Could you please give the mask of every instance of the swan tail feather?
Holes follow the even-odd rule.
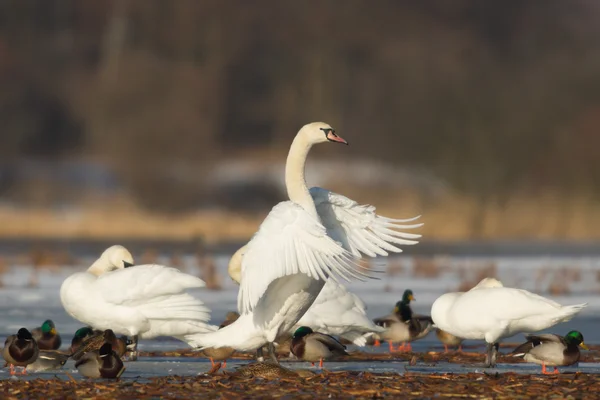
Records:
[[[562,307],[558,318],[557,317],[558,322],[566,322],[570,321],[573,317],[579,313],[585,308],[587,307],[588,303],[581,303],[583,304],[579,304],[570,306],[564,306]]]

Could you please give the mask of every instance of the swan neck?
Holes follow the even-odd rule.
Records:
[[[98,259],[88,268],[87,272],[88,272],[98,277],[99,276],[106,272],[110,271],[111,269],[107,262],[105,261],[103,257],[102,257]]]
[[[304,136],[300,132],[295,138],[290,148],[286,163],[285,180],[288,196],[291,201],[302,206],[308,212],[319,220],[314,202],[307,187],[305,179],[305,169],[306,159],[313,144]]]

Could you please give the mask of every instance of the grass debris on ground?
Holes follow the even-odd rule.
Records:
[[[391,373],[379,374],[364,372],[323,372],[305,377],[285,377],[266,379],[243,376],[238,373],[229,373],[188,377],[174,376],[155,378],[142,381],[76,381],[55,379],[18,380],[0,380],[0,396],[4,399],[80,399],[84,398],[105,399],[181,399],[200,398],[221,399],[244,398],[284,398],[288,399],[339,398],[429,398],[508,399],[577,398],[595,398],[600,390],[600,375],[575,373],[550,376],[524,375],[514,373],[492,374],[469,373],[465,374],[426,374],[408,373],[401,375]]]

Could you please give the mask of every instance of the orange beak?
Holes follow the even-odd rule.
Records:
[[[348,145],[348,142],[344,139],[336,134],[332,131],[329,131],[327,134],[327,138],[328,140],[333,142],[342,143]]]

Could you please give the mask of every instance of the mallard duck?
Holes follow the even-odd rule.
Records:
[[[216,361],[224,360],[222,368],[225,369],[227,364],[227,359],[232,356],[236,349],[229,347],[220,347],[218,348],[207,348],[202,350],[202,354],[209,358],[213,367]],[[239,313],[235,312],[228,312],[224,321],[219,327],[219,330],[227,326],[236,321],[239,317]]]
[[[26,374],[26,367],[37,359],[39,352],[38,346],[31,333],[25,328],[21,328],[16,335],[11,335],[6,339],[2,353],[3,358],[10,366],[10,374],[15,375],[14,367],[17,366],[24,367],[22,374]]]
[[[526,335],[527,342],[517,347],[510,355],[521,357],[526,361],[542,365],[542,374],[553,374],[546,371],[546,366],[554,366],[554,375],[559,373],[557,366],[567,366],[572,365],[579,361],[580,355],[579,347],[588,350],[588,347],[585,345],[583,335],[577,331],[569,331],[565,337],[553,334]]]
[[[432,307],[432,316],[436,326],[456,336],[466,339],[487,341],[487,348],[485,366],[490,367],[494,366],[497,353],[497,345],[500,340],[514,335],[521,332],[533,332],[543,330],[562,322],[568,321],[585,308],[588,303],[569,306],[563,306],[549,299],[521,289],[503,287],[498,280],[486,278],[472,289],[466,292],[450,293],[440,296],[434,303]]]
[[[244,365],[236,369],[235,375],[242,377],[272,379],[287,377],[298,377],[297,373],[287,368],[282,367],[281,365],[270,362],[258,362]]]
[[[303,126],[294,138],[287,157],[285,169],[285,181],[289,200],[275,205],[242,252],[242,264],[238,306],[241,316],[235,323],[214,333],[198,335],[198,347],[220,347],[229,346],[242,351],[252,351],[268,344],[271,357],[277,363],[274,347],[279,335],[292,329],[315,301],[329,277],[339,277],[365,279],[373,275],[370,270],[356,262],[362,253],[371,256],[386,256],[390,252],[401,252],[397,245],[418,243],[412,239],[420,236],[405,233],[401,230],[416,228],[416,225],[403,225],[409,220],[397,220],[376,215],[374,207],[361,205],[348,198],[321,188],[308,188],[304,174],[307,155],[314,144],[329,142],[347,144],[330,125],[322,122],[314,122]]]
[[[453,335],[441,329],[436,328],[436,336],[444,346],[445,352],[449,352],[448,351],[449,346],[458,347],[458,352],[462,351],[461,345],[464,339]]]
[[[98,335],[91,336],[79,346],[78,350],[74,352],[71,356],[75,361],[77,361],[82,358],[85,353],[98,350],[106,343],[111,344],[113,350],[120,358],[124,355],[127,349],[127,343],[120,338],[117,338],[113,331],[108,329]]]
[[[101,378],[112,379],[119,378],[125,370],[123,363],[120,358],[112,349],[112,345],[109,343],[105,343],[99,349],[85,353],[81,359],[76,362],[75,366],[81,374],[89,378]]]
[[[99,330],[94,330],[91,326],[81,328],[76,331],[72,340],[70,350],[72,354],[77,351],[83,342],[93,336],[103,335],[103,332]]]
[[[29,372],[39,372],[48,370],[52,370],[61,368],[66,362],[69,359],[70,355],[65,353],[54,350],[40,350],[37,359],[31,364],[27,368]]]
[[[137,346],[139,338],[153,338],[159,336],[173,336],[192,345],[193,340],[190,336],[214,331],[218,328],[205,323],[211,317],[208,308],[198,299],[188,293],[188,289],[205,287],[205,283],[200,278],[183,273],[177,269],[158,265],[143,265],[133,266],[133,258],[130,252],[122,246],[116,245],[108,248],[102,254],[85,272],[78,272],[65,279],[60,289],[61,303],[69,315],[78,320],[99,329],[112,329],[115,333],[130,336],[133,342],[131,360],[137,359]]]
[[[323,361],[335,357],[349,355],[345,350],[347,348],[337,340],[331,336],[313,331],[311,328],[302,326],[296,330],[292,338],[291,352],[297,357],[302,360],[313,362],[319,361],[319,367],[323,368]]]
[[[42,350],[56,350],[60,348],[62,342],[61,338],[56,329],[53,320],[46,320],[40,327],[33,329],[31,333],[33,337],[36,341],[39,349]]]
[[[384,332],[376,334],[379,339],[387,341],[391,352],[398,351],[411,351],[412,349],[410,342],[424,338],[431,330],[433,325],[426,317],[420,318],[412,318],[408,321],[401,321],[393,316],[389,316],[373,320],[377,324],[387,329]],[[394,342],[403,342],[403,345],[396,348],[392,347]]]
[[[429,316],[420,316],[414,315],[410,306],[410,302],[415,300],[412,290],[408,289],[403,293],[402,299],[396,303],[393,313],[387,316],[378,318],[373,321],[378,325],[387,329],[383,332],[376,334],[376,347],[379,339],[385,340],[389,343],[390,352],[397,351],[411,351],[412,349],[410,342],[420,339],[428,335],[434,324]],[[402,342],[402,345],[394,350],[393,342]]]

